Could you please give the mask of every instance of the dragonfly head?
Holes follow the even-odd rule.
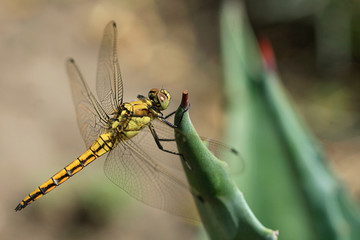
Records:
[[[150,90],[148,96],[150,100],[153,104],[155,106],[161,111],[166,109],[168,106],[170,102],[171,96],[170,98],[170,94],[167,90],[163,89],[160,90],[156,88],[154,88]]]

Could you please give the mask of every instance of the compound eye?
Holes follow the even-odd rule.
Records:
[[[154,88],[150,90],[148,94],[149,99],[154,100],[155,100],[155,99],[157,96],[160,90],[156,88]]]
[[[153,88],[149,91],[152,92],[158,92],[161,91],[157,88]]]
[[[160,105],[160,110],[164,110],[168,107],[170,100],[170,94],[165,90],[161,90],[158,94],[158,98]]]
[[[160,102],[162,102],[166,101],[167,98],[165,94],[164,96],[164,94],[160,92],[158,95],[158,98]]]

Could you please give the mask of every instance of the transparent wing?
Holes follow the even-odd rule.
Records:
[[[73,101],[75,106],[78,125],[82,136],[84,141],[85,141],[86,147],[89,147],[101,133],[104,128],[106,127],[106,123],[109,119],[108,115],[105,112],[94,96],[86,83],[73,59],[69,59],[66,63],[66,66],[71,88]]]
[[[117,31],[115,22],[111,21],[105,28],[100,50],[99,55],[97,70],[97,74],[96,89],[99,100],[106,113],[110,115],[119,109],[120,105],[122,104],[123,90],[123,86],[122,82],[120,69],[118,61],[117,52]]]
[[[176,172],[178,175],[177,171],[179,171],[183,174],[183,169],[180,157],[177,155],[172,154],[162,151],[159,149],[149,128],[146,127],[140,131],[132,140],[133,141],[140,146],[143,151],[153,159],[156,159],[156,161],[161,163],[161,165]],[[167,129],[166,134],[162,134],[165,132],[160,131],[158,134],[160,138],[170,138],[174,139],[174,132],[172,128],[166,125],[158,120],[155,120],[151,122],[158,121],[160,126],[165,125]],[[161,143],[165,150],[166,149],[174,152],[178,152],[177,146],[175,141],[165,141]],[[183,175],[184,179],[185,179],[185,175]]]
[[[191,193],[183,171],[176,172],[166,168],[161,162],[157,161],[157,158],[152,158],[141,149],[141,143],[138,147],[138,141],[134,140],[137,144],[130,139],[124,139],[124,141],[120,141],[116,148],[111,151],[106,159],[104,168],[106,176],[114,183],[124,190],[130,195],[148,205],[165,210],[173,214],[198,221],[199,218],[196,212]]]

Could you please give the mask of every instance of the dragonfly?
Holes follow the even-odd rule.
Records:
[[[188,184],[180,162],[173,136],[176,125],[168,121],[171,114],[164,116],[162,111],[168,108],[171,97],[167,90],[154,88],[150,90],[147,97],[138,94],[137,101],[123,102],[123,86],[117,53],[117,29],[115,21],[111,21],[105,28],[103,38],[100,49],[97,69],[96,90],[99,101],[94,96],[75,62],[72,58],[66,61],[66,66],[72,92],[72,96],[75,106],[78,125],[87,150],[72,162],[66,166],[29,194],[16,206],[15,210],[20,211],[57,187],[82,170],[100,156],[107,154],[104,166],[105,175],[113,182],[133,197],[149,205],[186,218],[197,219],[192,198],[191,189]],[[206,139],[209,149],[218,147],[226,149],[226,145],[211,139]],[[159,157],[160,153],[164,153],[163,157]],[[175,161],[171,156],[177,156]],[[234,149],[227,148],[234,153]]]

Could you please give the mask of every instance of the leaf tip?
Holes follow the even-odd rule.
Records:
[[[264,64],[268,70],[274,71],[277,68],[276,63],[274,52],[270,42],[269,39],[263,36],[261,37],[260,37],[258,41],[261,54]]]
[[[188,90],[184,90],[183,93],[182,97],[181,104],[180,106],[184,109],[188,108],[189,106],[189,102],[188,98],[189,100],[188,94]]]

